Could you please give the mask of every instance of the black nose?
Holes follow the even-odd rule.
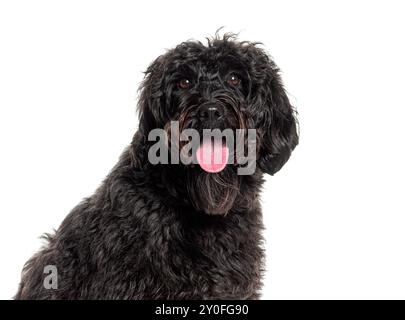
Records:
[[[205,105],[201,106],[198,112],[198,115],[201,120],[217,120],[220,116],[221,118],[222,113],[219,109],[219,108],[214,105],[210,104]]]

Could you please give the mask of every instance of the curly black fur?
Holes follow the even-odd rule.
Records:
[[[262,222],[259,194],[263,181],[263,173],[274,174],[285,164],[298,141],[295,116],[281,82],[278,68],[265,52],[257,43],[238,42],[235,36],[227,34],[221,38],[217,36],[206,45],[196,41],[187,41],[157,58],[148,68],[142,85],[139,106],[140,124],[131,144],[122,154],[119,161],[102,184],[91,197],[85,199],[69,214],[55,234],[47,236],[48,244],[25,264],[16,299],[253,299],[259,297],[263,267]],[[224,117],[208,127],[253,128],[257,129],[258,151],[257,169],[253,175],[237,175],[235,165],[228,165],[222,172],[210,174],[193,165],[152,165],[147,158],[149,148],[148,133],[155,128],[167,128],[171,120],[179,120],[183,128],[203,129],[208,124],[198,120],[198,109],[208,102],[220,106]],[[58,271],[58,289],[45,289],[43,285],[45,265],[55,265]],[[238,75],[242,82],[231,87],[226,80],[230,73]],[[185,78],[192,84],[186,89],[179,88],[178,83]]]

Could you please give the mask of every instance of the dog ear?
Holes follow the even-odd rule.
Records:
[[[277,67],[271,63],[267,65],[268,71],[267,80],[262,85],[262,93],[266,97],[262,97],[266,111],[266,118],[261,148],[259,154],[258,166],[264,172],[273,175],[280,170],[290,157],[292,152],[298,143],[299,139],[297,130],[298,124],[295,115],[295,111],[290,103],[280,78]]]
[[[145,126],[148,132],[153,129],[164,123],[165,116],[164,111],[163,104],[165,97],[164,80],[166,65],[166,58],[164,54],[150,64],[145,73],[145,77],[139,89],[140,96],[138,104],[139,122],[140,127]]]
[[[139,116],[139,127],[132,140],[132,152],[133,158],[137,167],[144,167],[149,163],[147,160],[147,154],[151,143],[148,140],[148,135],[151,130],[162,127],[164,114],[163,102],[165,98],[164,89],[165,61],[165,55],[159,57],[154,61],[150,65],[146,70],[144,79],[138,90],[140,95],[137,108]]]

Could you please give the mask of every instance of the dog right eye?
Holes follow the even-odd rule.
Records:
[[[191,82],[187,79],[181,79],[178,83],[178,87],[181,89],[186,89],[190,88],[191,84]]]

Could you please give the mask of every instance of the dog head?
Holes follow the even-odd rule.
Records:
[[[256,43],[236,41],[235,36],[227,34],[221,38],[209,39],[207,45],[197,41],[184,42],[156,59],[147,69],[145,79],[141,87],[141,94],[139,104],[140,126],[138,132],[138,136],[146,151],[152,143],[147,138],[150,131],[157,128],[164,129],[170,134],[170,123],[178,120],[180,132],[185,129],[194,129],[201,133],[205,129],[235,130],[240,129],[256,129],[256,163],[260,171],[273,175],[286,163],[298,142],[297,125],[294,111],[284,90],[277,67],[263,49]],[[188,194],[195,208],[211,214],[226,213],[232,208],[240,191],[243,178],[236,173],[237,164],[230,164],[223,167],[219,172],[209,174],[203,165],[197,166],[180,164],[183,170]],[[147,161],[144,154],[143,165]]]

